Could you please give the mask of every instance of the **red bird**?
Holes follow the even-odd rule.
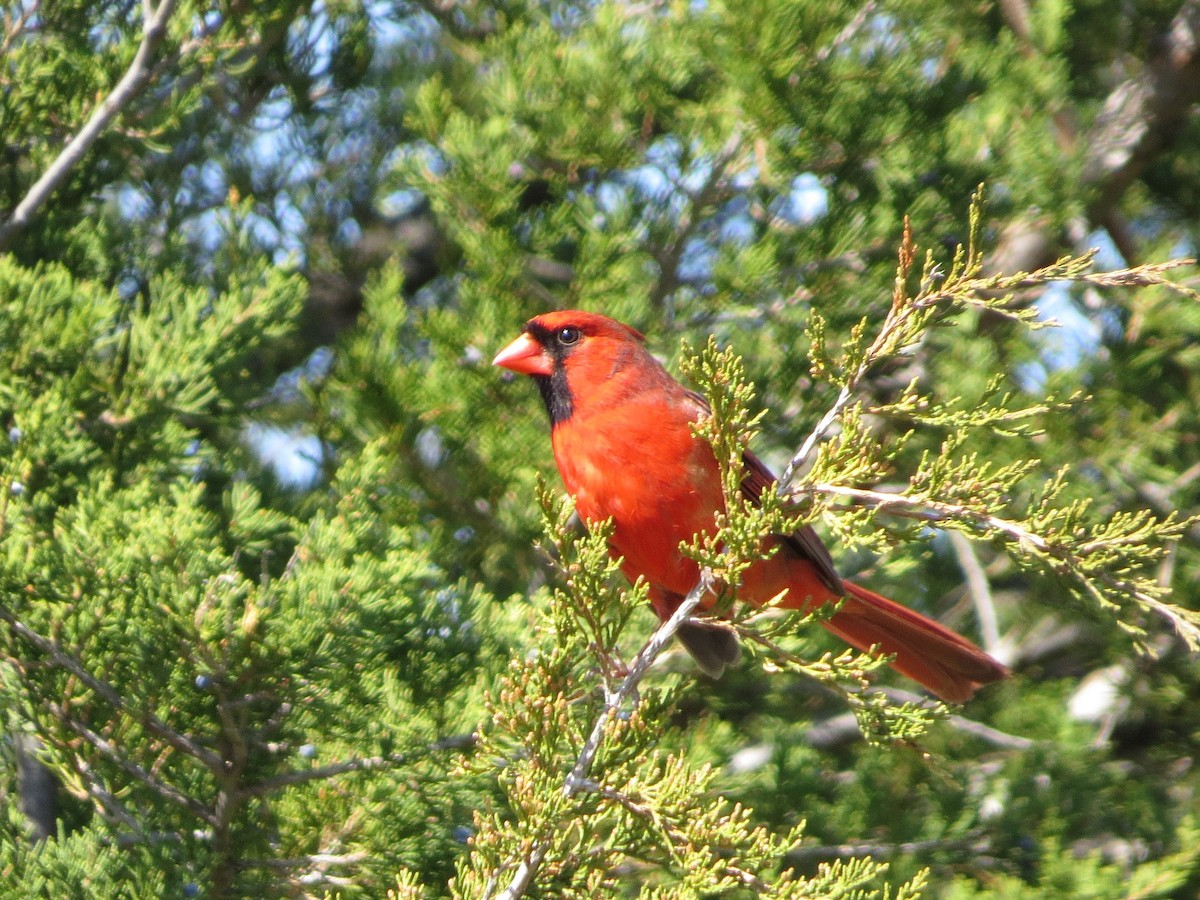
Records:
[[[646,349],[641,333],[608,317],[581,311],[558,311],[529,320],[520,336],[496,355],[493,364],[534,377],[550,418],[554,456],[567,490],[584,522],[612,519],[611,551],[623,559],[622,571],[632,582],[641,576],[649,583],[651,602],[659,618],[666,619],[699,580],[699,566],[680,552],[680,545],[698,533],[714,531],[714,515],[725,508],[718,466],[710,445],[692,434],[691,424],[710,412],[702,397],[679,384]],[[861,652],[877,645],[894,658],[891,666],[947,701],[964,702],[981,686],[1006,677],[1007,670],[971,642],[918,613],[839,577],[828,551],[812,528],[807,526],[794,533],[767,538],[777,552],[746,569],[738,595],[740,600],[759,606],[787,590],[780,606],[799,610],[841,599],[843,604],[823,626]],[[739,657],[735,635],[723,628],[689,620],[677,634],[703,670],[715,677]],[[775,478],[758,458],[746,451],[742,492],[754,502]]]

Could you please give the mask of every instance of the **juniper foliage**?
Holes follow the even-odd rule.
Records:
[[[734,894],[1001,896],[1195,895],[1196,619],[1200,313],[1188,267],[1200,215],[1193,2],[1030,4],[743,2],[212,3],[13,0],[0,9],[0,697],[1,896],[434,896],[481,891],[686,896],[721,885]],[[835,547],[840,570],[980,640],[1018,673],[959,711],[929,705],[874,659],[845,652],[810,619],[728,607],[748,659],[716,683],[699,676],[613,571],[599,540],[565,528],[555,488],[540,513],[538,483],[553,467],[534,393],[486,364],[529,315],[569,306],[597,309],[641,327],[670,366],[712,397],[719,456],[730,461],[746,439],[785,479],[760,514],[732,502],[722,541],[696,548],[717,585],[733,583],[764,529],[810,520]],[[963,212],[981,181],[990,187],[986,211]],[[34,797],[30,772],[58,791]]]

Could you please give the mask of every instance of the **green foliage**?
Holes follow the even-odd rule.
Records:
[[[696,426],[697,434],[712,444],[721,472],[727,512],[716,516],[713,535],[697,538],[695,546],[683,549],[711,572],[718,585],[735,586],[748,565],[764,556],[763,542],[769,535],[791,533],[808,524],[811,515],[795,514],[776,483],[763,491],[755,504],[742,494],[743,453],[755,434],[755,427],[762,414],[751,415],[748,408],[754,397],[753,386],[746,382],[743,362],[729,349],[720,350],[712,339],[694,358],[685,358],[680,368],[701,388],[712,412]],[[827,653],[813,661],[780,645],[788,636],[833,613],[830,608],[781,617],[768,607],[765,613],[745,606],[733,618],[734,628],[745,643],[763,653],[764,668],[771,672],[789,668],[844,693],[867,740],[871,742],[910,741],[919,738],[933,721],[945,714],[943,706],[920,703],[891,704],[883,694],[864,695],[869,674],[881,670],[886,658],[846,650],[839,654]],[[733,602],[735,591],[724,591],[725,610]],[[882,353],[862,362],[863,372]],[[882,457],[877,461],[881,468],[888,463]],[[857,690],[847,690],[845,684],[857,685]]]
[[[0,863],[5,873],[5,896],[36,898],[47,898],[77,895],[86,887],[88,895],[100,897],[156,896],[180,889],[181,885],[168,874],[177,867],[176,849],[168,845],[137,841],[124,847],[107,840],[99,833],[89,830],[59,836],[56,840],[47,842],[37,855],[30,853],[21,846],[27,841],[24,824],[11,804],[0,828]]]
[[[888,4],[769,0],[707,4],[519,3],[128,4],[8,2],[0,13],[0,648],[1,896],[499,895],[537,851],[526,895],[1031,896],[1193,896],[1200,887],[1194,821],[1200,688],[1194,656],[1200,533],[1200,312],[1187,270],[1132,264],[1190,253],[1200,210],[1194,123],[1161,122],[1116,99],[1152,95],[1151,110],[1187,108],[1178,3]],[[631,323],[713,402],[705,434],[717,444],[730,501],[746,442],[784,478],[759,509],[732,502],[719,539],[691,550],[728,589],[766,531],[810,521],[834,549],[840,570],[986,644],[1017,672],[954,712],[897,688],[882,660],[844,650],[807,616],[728,608],[750,660],[709,681],[656,628],[640,587],[622,589],[599,533],[580,539],[544,478],[554,465],[533,389],[486,365],[526,318],[553,306],[593,308]],[[58,783],[57,836],[33,844],[15,813],[21,757],[9,735],[31,740]],[[313,486],[281,487],[255,434],[266,424],[308,439]],[[60,168],[63,150],[143,60],[141,79],[82,155]],[[160,42],[143,54],[143,15],[171,10]],[[15,215],[43,175],[62,176],[23,219]],[[559,569],[549,589],[539,538]],[[962,212],[982,181],[991,202]]]
[[[34,724],[66,792],[93,807],[90,822],[49,854],[10,851],[11,896],[69,895],[85,860],[93,895],[176,892],[201,881],[220,891],[261,892],[277,882],[266,858],[291,859],[296,879],[307,865],[357,868],[361,885],[388,883],[399,861],[418,861],[423,871],[445,870],[458,845],[454,834],[485,784],[450,777],[453,742],[442,744],[436,736],[469,735],[475,721],[467,695],[477,681],[478,655],[487,644],[485,594],[463,583],[448,583],[419,545],[409,497],[381,489],[389,465],[377,445],[364,447],[301,520],[240,473],[215,468],[238,459],[224,443],[230,410],[245,406],[244,359],[284,336],[298,297],[294,281],[277,272],[206,301],[170,282],[152,286],[148,312],[123,316],[111,293],[56,271],[30,271],[0,260],[5,317],[6,402],[12,430],[4,446],[4,652],[13,676],[4,681],[5,704]],[[376,772],[368,791],[349,790],[366,770]],[[421,772],[419,791],[406,787]]]
[[[672,631],[678,614],[641,648],[632,664],[623,663],[617,646],[631,614],[631,597],[609,586],[619,567],[607,556],[604,526],[569,542],[570,504],[556,504],[542,489],[542,508],[565,586],[551,599],[555,647],[518,668],[500,689],[484,756],[508,759],[505,786],[516,818],[480,817],[471,865],[454,884],[460,896],[524,896],[534,885],[566,895],[615,889],[611,872],[625,867],[626,855],[653,866],[666,850],[681,895],[746,886],[758,893],[786,896],[790,877],[772,884],[758,868],[800,843],[802,822],[780,840],[753,828],[751,812],[719,813],[722,830],[692,835],[680,826],[710,784],[708,769],[689,771],[671,756],[648,777],[645,770],[666,725],[672,701],[640,687],[646,664],[661,650],[660,633]],[[1018,542],[1018,551],[1075,576],[1101,598],[1096,584],[1160,558],[1163,545],[1181,534],[1173,517],[1160,521],[1149,515],[1118,516],[1081,542],[1079,503],[1056,506],[1062,474],[1045,488],[1033,515],[1019,522],[999,517],[1007,496],[1039,468],[1031,458],[996,468],[963,451],[977,432],[996,430],[1002,422],[1035,418],[1050,407],[954,415],[958,397],[939,403],[948,437],[937,455],[925,453],[903,495],[839,488],[838,478],[889,471],[907,434],[890,447],[865,441],[861,401],[852,398],[871,368],[919,343],[936,320],[975,303],[1002,307],[1006,298],[984,295],[976,280],[983,261],[975,249],[958,249],[947,276],[935,290],[930,256],[918,293],[910,296],[905,287],[915,249],[906,233],[891,311],[869,345],[866,320],[854,330],[841,356],[827,362],[845,375],[832,377],[842,393],[817,430],[844,425],[797,489],[801,495],[848,495],[888,510],[915,507],[919,518]],[[788,517],[777,490],[770,491],[760,509],[740,498],[741,458],[758,418],[747,411],[753,397],[740,358],[712,342],[682,368],[705,390],[712,412],[696,430],[715,447],[728,505],[713,535],[688,549],[706,573],[692,595],[722,585],[734,585],[766,535],[802,523]],[[854,715],[869,743],[918,740],[948,711],[919,702],[890,703],[885,694],[848,693]],[[757,615],[743,615],[735,621],[739,635],[767,651],[771,669],[789,667],[835,686],[850,675],[860,680],[883,662],[864,654],[826,655],[814,663],[773,643],[783,629],[767,634],[754,628]],[[1086,257],[1012,279],[1023,284],[1088,276]],[[1180,884],[1193,859],[1186,854],[1147,871],[1148,883]],[[732,848],[731,859],[746,860],[732,869],[726,857],[716,867],[689,852],[697,844]],[[851,890],[859,873],[836,870],[819,890]],[[653,824],[651,842],[624,827],[627,814]],[[615,748],[639,763],[637,780],[608,758]],[[1118,595],[1149,604],[1146,593],[1118,589]],[[915,407],[911,384],[899,401],[905,411]],[[1095,873],[1070,871],[1068,876],[1089,884]],[[590,680],[599,680],[603,692],[580,690]],[[591,843],[598,834],[606,837],[603,851]],[[1173,613],[1189,627],[1189,610]],[[869,527],[867,518],[855,516],[857,527]],[[978,236],[977,202],[971,232]],[[803,460],[803,446],[788,471]],[[1004,279],[990,278],[988,291]]]
[[[650,640],[631,658],[621,645],[633,609],[644,601],[644,591],[613,588],[616,567],[606,549],[604,527],[575,538],[568,532],[570,507],[542,492],[543,508],[561,579],[544,613],[546,637],[533,658],[514,662],[490,702],[490,716],[476,765],[499,766],[507,803],[504,811],[477,813],[471,856],[452,884],[454,896],[590,896],[616,890],[633,873],[644,897],[689,897],[711,892],[742,892],[773,897],[882,896],[874,886],[887,867],[864,860],[824,867],[809,879],[778,869],[782,856],[802,839],[803,823],[779,834],[755,824],[751,809],[714,795],[717,773],[710,765],[690,762],[685,752],[665,753],[655,749],[672,737],[677,685],[640,681],[663,644]]]
[[[702,566],[710,570],[717,584],[736,588],[747,566],[762,555],[761,544],[767,535],[790,529],[776,491],[765,490],[758,504],[742,496],[743,454],[756,432],[757,417],[748,412],[754,395],[753,386],[747,382],[741,360],[731,350],[721,350],[711,337],[706,347],[694,357],[685,356],[682,368],[685,376],[698,385],[708,402],[710,414],[695,425],[695,434],[711,444],[719,466],[726,509],[715,521],[716,529],[708,537],[698,536],[694,546],[685,548],[686,552]],[[734,597],[724,596],[723,608],[728,607]]]
[[[1104,856],[1098,849],[1080,860],[1077,854],[1065,852],[1055,841],[1048,841],[1044,855],[1039,861],[1040,873],[1034,885],[1014,876],[999,876],[984,888],[959,880],[947,889],[945,896],[954,900],[968,900],[979,897],[1011,899],[1051,896],[1086,896],[1116,900],[1167,898],[1179,896],[1188,881],[1188,873],[1196,864],[1199,836],[1193,823],[1185,822],[1180,825],[1176,845],[1181,849],[1161,859],[1135,864],[1132,869],[1104,862]]]
[[[966,407],[962,398],[923,401],[911,382],[895,404],[872,407],[871,415],[907,417],[922,407],[939,410],[922,422],[943,427],[948,435],[935,450],[924,452],[904,491],[896,495],[854,488],[854,483],[872,483],[889,471],[895,456],[873,453],[862,402],[850,398],[872,366],[894,356],[910,353],[937,319],[977,306],[1008,315],[1012,287],[1030,288],[1060,280],[1112,284],[1164,284],[1188,296],[1188,289],[1171,285],[1162,275],[1170,266],[1152,266],[1126,273],[1091,274],[1092,254],[1061,260],[1037,272],[982,278],[983,260],[980,248],[982,193],[972,203],[969,245],[957,249],[943,279],[932,255],[927,255],[916,294],[907,291],[916,249],[910,232],[905,232],[891,308],[870,345],[866,344],[867,319],[854,328],[838,359],[827,357],[820,315],[809,328],[817,355],[814,376],[826,376],[842,390],[838,401],[818,426],[817,436],[835,422],[843,426],[836,438],[824,444],[802,491],[864,501],[881,509],[974,534],[1010,546],[1019,560],[1044,566],[1066,581],[1071,589],[1111,612],[1141,608],[1167,618],[1190,649],[1200,650],[1200,618],[1195,611],[1168,602],[1169,588],[1160,583],[1152,567],[1163,559],[1170,545],[1196,521],[1171,513],[1161,518],[1146,510],[1113,513],[1105,520],[1094,520],[1089,499],[1063,500],[1063,489],[1070,472],[1066,466],[1047,478],[1040,460],[1030,456],[997,466],[969,448],[974,431],[986,429],[1004,436],[1015,436],[1004,422],[1039,419],[1058,406],[1052,398],[1021,409],[1010,409],[1008,397],[995,401],[995,383],[989,386],[987,412],[951,412]],[[1145,629],[1128,614],[1117,622],[1145,648]],[[1038,327],[1034,306],[1011,314],[1023,323]],[[808,440],[784,474],[785,482],[813,445]],[[843,536],[869,523],[855,510],[851,527],[840,526]],[[897,448],[912,436],[911,430],[895,436]],[[1046,479],[1038,489],[1030,483]],[[1011,499],[1025,495],[1024,504]]]

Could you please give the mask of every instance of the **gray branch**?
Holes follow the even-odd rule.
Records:
[[[1186,0],[1156,45],[1158,49],[1140,70],[1116,86],[1106,98],[1103,108],[1089,130],[1081,134],[1070,117],[1061,113],[1054,118],[1058,144],[1067,152],[1078,146],[1086,147],[1082,180],[1084,185],[1096,188],[1099,193],[1087,212],[1091,223],[1107,230],[1124,259],[1132,265],[1138,261],[1137,247],[1117,207],[1130,185],[1170,148],[1200,100],[1200,0]],[[1016,223],[1005,232],[992,256],[991,268],[1000,271],[1032,271],[1059,256],[1060,236],[1051,233],[1046,222],[1037,220]],[[1026,0],[1005,0],[999,5],[1009,28],[1016,34],[1026,56],[1037,52],[1030,34]],[[1075,226],[1069,238],[1079,242],[1088,228]]]
[[[1200,98],[1200,0],[1190,0],[1184,3],[1164,34],[1161,47],[1142,72],[1119,85],[1110,93],[1088,137],[1084,174],[1084,183],[1101,185],[1101,194],[1095,205],[1099,211],[1111,208],[1132,182],[1169,147],[1192,114],[1192,107]]]
[[[125,756],[117,746],[68,714],[64,707],[55,704],[52,711],[64,725],[86,741],[102,755],[128,775],[132,777],[165,799],[182,807],[210,825],[216,824],[216,818],[211,810],[202,803],[174,786],[158,778],[151,772]]]
[[[979,623],[985,649],[994,656],[1000,643],[998,621],[989,581],[972,544],[962,533],[954,530],[947,530],[947,534],[963,572]]]
[[[151,10],[148,2],[144,4],[146,15],[141,42],[132,64],[110,94],[100,103],[84,126],[79,130],[23,198],[6,221],[0,224],[0,250],[6,248],[15,235],[25,228],[71,171],[84,157],[95,142],[125,106],[144,89],[151,77],[153,60],[167,33],[167,23],[179,0],[163,0],[156,9]]]

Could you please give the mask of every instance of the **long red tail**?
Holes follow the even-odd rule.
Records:
[[[843,582],[848,595],[839,610],[822,624],[831,632],[857,649],[864,652],[877,644],[885,654],[895,654],[891,666],[907,677],[919,683],[945,701],[959,703],[968,700],[980,686],[1003,679],[1010,674],[1007,669],[970,641],[939,624],[897,603],[851,582]]]

